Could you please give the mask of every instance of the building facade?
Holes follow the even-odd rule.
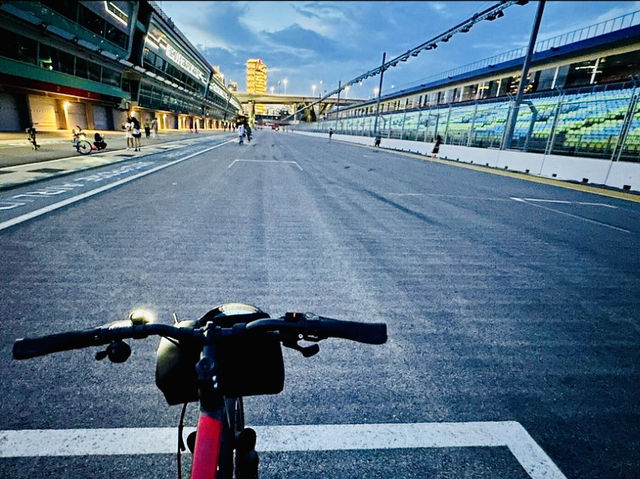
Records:
[[[246,64],[246,73],[247,93],[267,93],[267,77],[268,69],[261,59],[249,59]],[[265,111],[265,106],[261,104],[255,104],[255,114],[263,114]]]
[[[44,0],[1,2],[0,7],[0,33],[4,40],[0,44],[0,131],[20,131],[33,124],[40,130],[70,129],[78,125],[86,129],[118,130],[128,115],[137,116],[142,122],[156,118],[161,129],[220,128],[235,117],[240,109],[240,102],[225,87],[214,69],[154,2],[111,1]]]

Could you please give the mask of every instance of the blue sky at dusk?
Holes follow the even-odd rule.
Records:
[[[311,94],[311,84],[317,85],[316,91],[336,89],[339,80],[345,82],[379,65],[384,51],[392,58],[420,44],[497,2],[365,2],[231,2],[183,2],[159,1],[159,5],[189,39],[213,65],[219,65],[227,80],[237,81],[240,90],[245,91],[245,63],[248,58],[261,58],[268,67],[268,87],[274,86],[276,93],[283,93],[282,79],[287,79],[287,93]],[[478,24],[467,33],[455,35],[448,43],[441,43],[436,50],[424,51],[418,56],[385,72],[383,91],[387,93],[422,83],[431,75],[519,47],[526,46],[538,3],[533,1],[524,6],[513,6],[507,9],[503,18]],[[580,2],[547,1],[538,38],[543,39],[580,28],[640,9],[640,1],[629,2],[609,1]],[[349,97],[370,98],[379,81],[376,76],[351,89]]]

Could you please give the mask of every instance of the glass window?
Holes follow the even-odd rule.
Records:
[[[462,92],[462,96],[461,100],[464,101],[475,99],[477,91],[478,91],[478,84],[472,84],[474,85],[469,85],[465,86]]]
[[[605,83],[627,81],[631,78],[631,75],[640,73],[640,49],[632,52],[601,58],[596,71],[595,83]]]
[[[84,59],[76,57],[76,66],[75,75],[78,77],[84,78],[88,78],[88,62]]]
[[[77,20],[78,2],[77,0],[41,0],[41,3],[50,9],[58,13],[75,22]]]
[[[13,33],[3,29],[0,29],[0,34],[3,40],[0,43],[0,56],[2,56],[29,63],[36,64],[36,52],[37,42],[22,36]]]
[[[117,87],[120,87],[120,82],[121,76],[119,72],[110,69],[103,66],[102,71],[102,81],[103,83]]]
[[[102,37],[104,36],[105,32],[105,20],[101,17],[81,4],[79,7],[79,14],[78,23],[85,28],[93,32]]]
[[[165,61],[162,57],[158,56],[156,56],[155,60],[155,64],[156,68],[161,69],[159,70],[164,70],[165,65]]]
[[[106,28],[105,38],[115,44],[121,47],[126,49],[128,45],[128,36],[118,28],[108,22],[105,22]]]
[[[74,63],[75,57],[68,53],[57,50],[57,66],[54,61],[54,70],[73,75],[74,73]]]
[[[87,62],[87,70],[88,76],[86,77],[90,80],[100,82],[101,78],[101,74],[100,76],[101,70],[100,65],[91,62]]]
[[[555,84],[551,86],[553,87],[551,88],[563,88],[565,85],[567,77],[567,74],[569,70],[569,65],[565,65],[560,67],[559,66]]]
[[[41,68],[44,68],[49,70],[53,70],[53,58],[52,49],[48,46],[40,43],[39,54],[39,61],[38,63]]]
[[[517,88],[517,81],[512,77],[501,78],[499,85],[499,89],[497,93],[497,96],[503,96],[507,94],[507,92],[510,92],[512,88],[512,84],[516,83],[515,84],[515,88]]]
[[[537,91],[541,91],[548,90],[552,88],[553,79],[555,75],[556,67],[545,69],[540,72],[538,83]]]
[[[65,52],[60,51],[43,44],[40,44],[39,62],[39,66],[46,69],[66,73],[73,75],[74,73],[74,56]]]
[[[596,60],[590,60],[586,61],[574,63],[570,65],[566,80],[565,86],[570,87],[586,85],[589,85],[596,63]]]

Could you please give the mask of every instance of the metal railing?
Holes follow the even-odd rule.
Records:
[[[557,48],[565,45],[595,37],[640,24],[640,10],[639,10],[579,29],[552,37],[548,39],[537,42],[534,51],[536,53],[546,51],[552,48]],[[528,47],[525,46],[467,64],[462,66],[429,76],[417,81],[407,84],[406,88],[415,85],[432,82],[448,78],[452,78],[458,75],[490,66],[496,65],[525,56]]]

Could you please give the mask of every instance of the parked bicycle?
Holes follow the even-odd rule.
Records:
[[[186,439],[192,454],[191,479],[256,479],[258,475],[258,456],[255,450],[256,435],[254,430],[245,426],[242,396],[276,394],[282,391],[284,384],[284,366],[281,345],[298,351],[306,358],[319,352],[318,342],[331,336],[369,344],[384,344],[387,338],[386,324],[354,322],[321,317],[308,313],[288,313],[277,319],[253,306],[240,303],[228,303],[214,308],[198,320],[178,321],[174,314],[174,325],[152,324],[149,315],[143,311],[133,311],[127,320],[119,321],[96,328],[16,340],[13,347],[13,359],[26,359],[57,352],[94,346],[107,345],[106,349],[95,354],[97,360],[108,358],[117,364],[129,359],[132,350],[123,339],[140,339],[155,335],[162,337],[157,352],[156,383],[169,405],[184,404],[178,428],[178,478],[182,477],[180,451],[186,450],[182,437],[184,415],[188,403],[199,401],[200,413],[196,431]],[[310,345],[301,345],[299,341],[308,341]]]
[[[76,129],[72,129],[73,138],[72,141],[73,146],[76,148],[77,152],[83,155],[91,154],[92,148],[91,141],[87,140],[85,132],[83,131],[81,127],[77,126]]]

